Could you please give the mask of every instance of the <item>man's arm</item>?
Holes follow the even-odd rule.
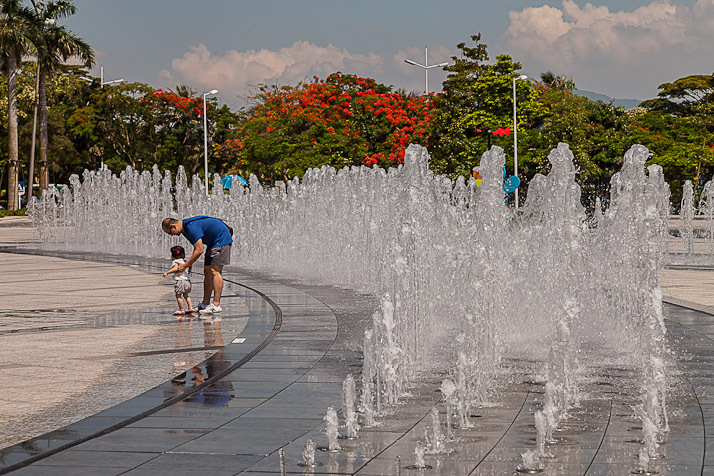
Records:
[[[177,271],[182,272],[187,268],[191,267],[191,265],[199,259],[204,249],[202,239],[200,239],[195,243],[193,244],[194,250],[192,254],[187,261],[179,266]]]

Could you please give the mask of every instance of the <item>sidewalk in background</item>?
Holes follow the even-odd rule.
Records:
[[[19,246],[40,242],[34,235],[32,225],[32,221],[29,217],[23,216],[9,216],[0,218],[0,246]]]

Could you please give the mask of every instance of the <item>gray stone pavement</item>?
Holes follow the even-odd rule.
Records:
[[[28,217],[16,216],[0,217],[0,246],[16,246],[27,245],[39,242],[32,227],[32,220]]]
[[[163,279],[159,271],[144,272],[135,267],[48,256],[0,253],[0,288],[4,297],[0,304],[0,381],[13,385],[0,385],[0,448],[34,437],[94,414],[137,395],[192,367],[222,348],[229,336],[237,335],[247,321],[247,317],[211,323],[184,321],[177,323],[171,315],[176,306],[170,279]],[[0,244],[29,243],[32,236],[29,220],[23,217],[0,218]],[[234,314],[247,316],[247,309],[240,300],[233,304]]]
[[[486,475],[513,474],[523,452],[535,446],[534,412],[542,406],[543,385],[531,379],[542,363],[515,359],[509,360],[494,404],[474,410],[472,429],[453,429],[450,454],[426,456],[430,470],[409,470],[417,440],[423,440],[430,410],[438,407],[443,422],[445,410],[436,391],[443,376],[423,380],[404,401],[380,418],[381,425],[361,430],[357,439],[340,441],[342,452],[317,452],[317,468],[298,467],[304,442],[309,438],[324,447],[326,441],[322,419],[327,406],[340,407],[341,382],[348,373],[360,373],[359,337],[376,304],[373,298],[326,286],[309,286],[230,267],[225,277],[232,282],[231,297],[245,302],[249,322],[239,334],[244,341],[231,341],[198,367],[205,381],[164,382],[136,397],[62,429],[0,451],[0,474],[22,464],[12,475],[65,475],[189,475],[280,474],[279,448],[285,450],[286,474],[463,474]],[[681,305],[709,306],[707,282],[702,275],[664,271],[662,281],[666,300],[678,299],[680,306],[666,305],[668,334],[676,363],[669,404],[671,430],[662,446],[665,458],[653,462],[650,469],[667,475],[714,475],[714,449],[708,439],[714,420],[714,316]],[[592,362],[585,364],[582,405],[563,423],[556,436],[557,443],[547,447],[556,457],[545,461],[545,475],[626,475],[634,469],[642,432],[632,410],[640,395],[631,369]],[[157,264],[148,260],[132,262],[146,271]],[[400,469],[395,466],[395,457],[400,457]]]

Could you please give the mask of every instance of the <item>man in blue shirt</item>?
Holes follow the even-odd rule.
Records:
[[[183,234],[194,247],[193,253],[183,265],[179,265],[178,273],[180,273],[197,261],[206,248],[204,268],[204,294],[203,301],[197,306],[201,314],[210,314],[222,312],[220,301],[223,287],[222,268],[230,263],[230,250],[233,242],[231,232],[225,223],[220,219],[204,216],[198,216],[181,220],[170,218],[163,219],[162,230],[171,235]]]

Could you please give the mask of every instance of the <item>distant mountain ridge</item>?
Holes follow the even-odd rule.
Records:
[[[630,109],[638,106],[643,100],[635,99],[621,99],[611,98],[608,96],[598,93],[590,91],[575,89],[574,94],[585,97],[594,101],[601,101],[605,103],[608,103],[612,102],[615,107],[622,107],[626,109]]]

